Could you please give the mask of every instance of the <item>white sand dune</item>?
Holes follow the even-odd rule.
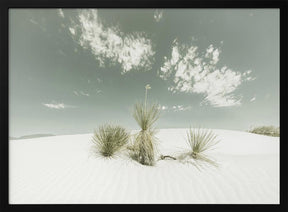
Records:
[[[217,204],[279,204],[279,138],[259,135],[243,132],[224,130],[213,130],[219,136],[220,142],[216,149],[206,154],[217,161],[219,165],[217,168],[206,163],[200,163],[201,167],[193,165],[193,161],[182,162],[173,160],[161,160],[153,167],[144,166],[128,158],[124,155],[110,159],[97,158],[91,151],[91,140],[92,134],[56,136],[21,140],[9,140],[9,204],[87,204],[110,203],[156,203]],[[167,154],[175,156],[189,149],[185,139],[187,129],[163,129],[158,132],[159,144],[159,154]]]

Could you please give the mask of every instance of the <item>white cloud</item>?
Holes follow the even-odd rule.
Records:
[[[168,109],[168,107],[163,105],[162,107],[161,105],[161,110],[163,110],[164,111]]]
[[[50,103],[42,103],[42,105],[44,105],[46,107],[53,109],[57,109],[57,110],[61,109],[70,108],[76,108],[76,106],[68,105],[63,104],[65,103],[57,103],[54,102]]]
[[[33,19],[28,20],[33,24],[37,26],[44,32],[46,32],[46,28],[43,26],[41,25],[43,24],[41,24],[35,20]]]
[[[56,10],[58,11],[58,15],[63,18],[65,17],[64,14],[63,10],[61,9]]]
[[[205,58],[208,59],[210,59],[210,64],[214,64],[213,65],[217,64],[219,60],[220,50],[216,48],[213,47],[213,45],[210,45],[206,50]]]
[[[102,90],[98,89],[96,90],[97,94],[99,94],[103,93]]]
[[[74,34],[76,33],[74,28],[70,27],[69,26],[69,30],[72,35],[76,35]]]
[[[162,19],[163,15],[163,10],[156,9],[154,12],[154,16],[153,16],[156,22],[158,22]]]
[[[80,96],[79,95],[77,91],[73,91],[73,92],[76,96]]]
[[[254,97],[250,99],[250,102],[254,102],[256,99],[256,97]]]
[[[34,24],[36,25],[40,24],[38,22],[33,19],[30,19],[29,21]]]
[[[90,96],[90,94],[88,93],[86,93],[82,91],[80,91],[80,94],[84,96]]]
[[[151,69],[153,57],[155,53],[152,47],[152,43],[150,39],[148,39],[145,33],[138,32],[127,34],[122,33],[118,26],[110,27],[106,27],[100,20],[96,9],[91,9],[87,10],[80,10],[78,17],[78,23],[72,21],[72,25],[69,30],[73,37],[82,47],[90,50],[91,52],[99,62],[100,66],[104,67],[107,60],[110,64],[119,63],[122,67],[122,74],[130,71],[133,69]]]
[[[232,93],[245,81],[250,81],[255,79],[250,76],[252,70],[249,70],[243,73],[237,72],[230,69],[225,66],[219,68],[217,65],[219,60],[219,57],[221,52],[219,48],[215,48],[212,44],[207,48],[204,54],[198,54],[198,47],[194,46],[189,46],[179,45],[176,39],[173,44],[170,58],[164,57],[164,63],[159,72],[159,76],[163,79],[169,81],[170,83],[168,90],[174,93],[178,92],[191,93],[195,93],[204,95],[204,103],[207,103],[215,107],[223,107],[241,105],[241,97],[237,97]]]
[[[206,103],[209,102],[209,104],[215,107],[227,107],[241,105],[241,98],[237,98],[232,95],[207,95],[202,103]]]
[[[160,104],[160,109],[163,111],[171,111],[175,112],[184,111],[191,110],[192,108],[192,106],[175,105],[171,106],[171,107],[163,105],[161,106]]]
[[[43,102],[43,105],[49,108],[56,109],[64,109],[65,107],[66,106],[62,103],[56,104],[44,104]]]
[[[174,111],[173,109],[174,112],[185,111],[193,109],[192,108],[192,106],[188,106],[184,107],[183,105],[177,105],[173,106]]]
[[[77,96],[90,96],[90,94],[88,93],[83,92],[85,91],[73,91],[73,93]]]

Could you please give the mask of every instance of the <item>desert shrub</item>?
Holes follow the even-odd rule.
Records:
[[[191,149],[186,155],[195,159],[197,159],[216,165],[216,163],[208,158],[204,153],[209,150],[212,150],[219,141],[218,139],[217,141],[217,135],[213,133],[213,131],[208,129],[204,129],[196,128],[197,129],[190,128],[190,129],[187,133],[187,142]]]
[[[116,125],[111,125],[108,124],[100,126],[97,130],[95,130],[92,140],[96,146],[96,151],[101,155],[105,157],[110,157],[114,155],[117,151],[121,150],[124,145],[128,143],[129,137],[130,136],[126,129],[120,126]]]
[[[212,130],[204,129],[199,129],[201,128],[196,129],[190,128],[190,129],[187,133],[187,141],[191,148],[191,155],[193,158],[197,158],[199,154],[211,149],[220,141],[216,140],[217,136],[218,135],[214,134]]]
[[[156,143],[157,139],[156,139],[155,135],[157,131],[151,127],[156,122],[159,117],[160,113],[160,110],[157,104],[150,105],[146,105],[142,103],[136,103],[134,106],[133,116],[136,121],[141,129],[137,134],[135,134],[133,147],[133,151],[131,154],[132,158],[136,160],[140,163],[144,165],[154,165],[155,161],[155,155]]]
[[[279,127],[269,126],[258,126],[260,127],[256,127],[248,131],[251,133],[259,134],[264,135],[278,137],[280,136],[280,131]]]
[[[140,163],[144,165],[149,165],[151,166],[155,164],[155,157],[156,143],[157,139],[156,139],[155,135],[157,131],[153,128],[153,124],[159,119],[160,113],[160,108],[158,104],[147,105],[147,91],[151,87],[148,85],[146,85],[145,99],[144,103],[137,103],[134,105],[133,116],[136,121],[141,129],[136,135],[135,133],[134,142],[130,149],[131,151],[130,156],[136,160]]]
[[[155,136],[156,132],[157,131],[153,130],[149,129],[150,130],[142,130],[138,133],[135,135],[133,147],[132,146],[133,151],[131,151],[130,156],[133,159],[144,165],[146,165],[153,166],[155,163],[156,143],[157,140]]]

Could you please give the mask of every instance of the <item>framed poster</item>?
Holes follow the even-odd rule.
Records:
[[[280,41],[287,47],[287,37],[279,33],[287,33],[287,20],[282,22],[283,16],[287,17],[287,2],[265,3],[261,5],[256,2],[243,6],[239,2],[232,5],[221,2],[216,6],[210,2],[187,5],[178,3],[155,4],[146,2],[107,2],[60,4],[39,4],[35,1],[28,4],[7,3],[2,9],[3,23],[2,49],[4,98],[6,102],[6,133],[2,144],[3,157],[1,169],[2,197],[3,208],[7,210],[15,208],[40,206],[44,210],[53,207],[98,207],[104,204],[110,207],[156,207],[160,205],[172,205],[194,209],[211,209],[217,206],[223,210],[254,210],[265,208],[282,211],[287,207],[287,200],[283,201],[283,195],[287,195],[287,186],[280,189],[280,177],[287,176],[280,165],[287,164],[286,147],[280,139],[280,66],[286,66],[288,62],[279,59],[288,52],[281,48]]]

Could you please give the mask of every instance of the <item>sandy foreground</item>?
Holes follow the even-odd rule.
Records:
[[[130,159],[124,154],[111,159],[104,159],[95,156],[91,148],[93,144],[91,140],[93,134],[67,135],[20,140],[10,140],[9,145],[9,204],[84,204],[111,203],[155,203],[174,204],[178,203],[193,204],[279,204],[279,138],[253,134],[245,132],[225,130],[212,130],[217,134],[220,142],[215,150],[206,153],[220,165],[216,167],[204,162],[195,164],[193,160],[181,161],[169,160],[161,160],[153,167],[144,166]],[[190,149],[186,142],[186,129],[161,129],[157,135],[159,141],[158,146],[159,154],[176,156]]]

